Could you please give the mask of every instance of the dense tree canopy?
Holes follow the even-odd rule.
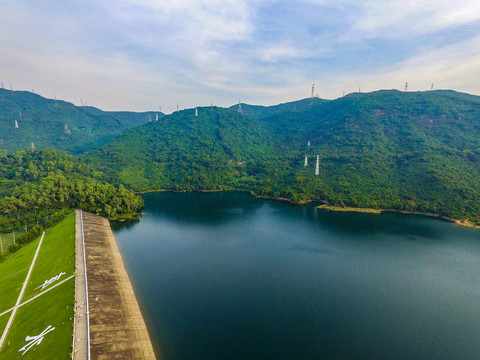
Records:
[[[93,171],[90,166],[81,162],[73,156],[60,151],[52,150],[36,150],[20,152],[8,155],[0,155],[0,177],[1,181],[0,194],[3,198],[0,201],[0,210],[2,214],[0,218],[0,226],[7,230],[25,222],[32,222],[58,209],[71,208],[79,208],[113,218],[135,214],[143,207],[143,200],[132,192],[121,185],[116,187],[103,181],[100,173]]]

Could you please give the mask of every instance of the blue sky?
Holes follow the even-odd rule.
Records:
[[[178,103],[181,108],[208,105],[229,106],[241,100],[248,103],[269,105],[308,97],[313,82],[319,97],[333,99],[362,88],[365,92],[381,89],[402,89],[407,81],[411,91],[430,89],[431,83],[438,89],[451,89],[480,95],[480,0],[331,0],[278,1],[270,0],[179,0],[175,1],[133,0],[80,0],[69,2],[42,0],[0,0],[0,79],[6,88],[34,91],[46,97],[63,99],[78,104],[82,102],[108,110],[156,110],[160,107],[167,113],[175,110]]]

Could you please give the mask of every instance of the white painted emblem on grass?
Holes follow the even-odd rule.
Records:
[[[58,280],[61,276],[66,274],[65,272],[61,272],[61,273],[55,276],[48,280],[45,280],[45,282],[43,284],[36,288],[34,289],[37,289],[41,287],[41,291],[42,290],[47,286],[51,284],[53,282]]]
[[[36,336],[27,336],[24,341],[30,342],[24,346],[19,350],[17,351],[19,352],[23,351],[22,355],[30,349],[35,345],[39,345],[42,341],[45,335],[50,332],[54,330],[56,328],[49,325],[42,333]]]

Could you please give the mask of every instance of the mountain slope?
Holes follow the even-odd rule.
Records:
[[[35,147],[40,148],[49,147],[74,153],[79,153],[98,146],[106,142],[126,129],[148,122],[155,113],[104,112],[94,108],[85,109],[63,101],[47,99],[33,93],[22,91],[11,91],[0,89],[0,152],[9,152],[28,149],[33,141]]]
[[[149,123],[130,130],[96,150],[90,152],[85,157],[100,165],[107,175],[116,182],[120,182],[137,190],[165,189],[182,190],[212,190],[245,187],[245,183],[252,181],[251,172],[254,172],[258,163],[271,156],[272,138],[259,121],[227,109],[206,107],[198,109],[198,117],[193,109],[179,111],[164,117],[161,121]]]
[[[290,167],[290,172],[286,173],[287,181],[299,199],[326,199],[336,204],[426,212],[433,212],[458,218],[480,218],[480,105],[475,101],[438,92],[406,93],[395,91],[380,91],[368,94],[354,94],[295,113],[286,113],[263,119],[277,140],[277,145]],[[316,154],[320,156],[320,176],[314,177],[314,163]],[[304,169],[304,155],[309,155],[311,165]],[[307,150],[307,143],[310,139],[311,149]]]

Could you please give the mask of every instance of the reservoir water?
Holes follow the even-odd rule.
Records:
[[[431,218],[390,213],[379,214],[335,213],[316,209],[315,205],[295,206],[284,202],[258,199],[244,193],[232,192],[210,193],[162,193],[145,194],[145,214],[139,223],[113,223],[113,229],[156,348],[167,360],[306,359],[480,359],[480,232]]]

